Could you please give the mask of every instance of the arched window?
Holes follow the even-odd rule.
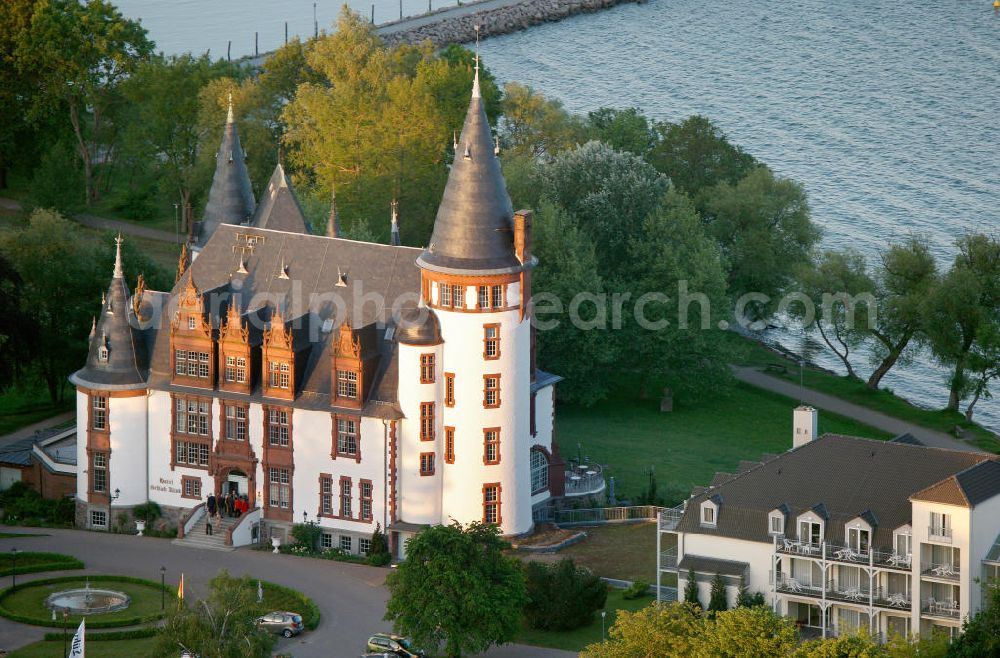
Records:
[[[549,480],[549,466],[547,457],[542,450],[533,449],[530,454],[531,489],[533,494],[539,492],[548,488]]]

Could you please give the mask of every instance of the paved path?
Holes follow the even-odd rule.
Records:
[[[176,585],[180,572],[184,571],[186,593],[189,601],[205,595],[208,580],[223,568],[237,575],[244,574],[293,587],[311,597],[321,609],[322,616],[319,628],[290,640],[281,640],[276,648],[297,658],[326,658],[355,657],[361,654],[366,640],[373,631],[390,631],[390,625],[382,620],[388,594],[383,584],[387,569],[243,549],[227,553],[195,549],[174,545],[168,540],[76,530],[24,529],[25,532],[50,533],[47,537],[0,539],[0,555],[9,555],[11,549],[60,552],[73,555],[84,561],[89,572],[131,575],[157,581],[161,565],[167,568],[167,582]],[[0,650],[11,650],[42,638],[47,629],[19,624],[0,618]],[[510,644],[487,652],[489,658],[567,658],[575,653]],[[16,578],[19,582],[45,577],[53,574],[35,574]],[[0,580],[2,587],[11,584],[8,576]],[[14,529],[0,525],[0,530],[9,531]]]
[[[76,412],[71,410],[59,414],[38,422],[23,427],[13,432],[6,435],[0,436],[0,446],[31,436],[37,431],[63,424],[75,418]]]
[[[739,381],[796,399],[800,399],[806,404],[850,418],[895,435],[909,433],[928,446],[965,451],[982,452],[978,448],[961,441],[945,433],[929,429],[844,400],[833,396],[810,389],[802,389],[799,385],[764,373],[754,368],[733,366],[732,370]]]
[[[186,235],[175,236],[172,232],[142,226],[131,222],[117,220],[81,213],[73,217],[77,222],[87,227],[100,230],[107,230],[152,240],[180,244],[186,240]],[[22,206],[18,201],[12,199],[0,198],[0,208],[8,210],[21,210]]]

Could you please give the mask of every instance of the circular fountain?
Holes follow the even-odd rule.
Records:
[[[91,615],[111,613],[127,608],[130,603],[130,597],[125,593],[112,590],[91,588],[88,580],[83,588],[72,589],[54,593],[46,598],[45,606],[54,611],[64,611],[74,615]]]

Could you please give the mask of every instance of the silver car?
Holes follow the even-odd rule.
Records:
[[[256,619],[258,627],[276,633],[288,638],[301,633],[304,628],[302,617],[296,613],[284,611],[274,611]]]

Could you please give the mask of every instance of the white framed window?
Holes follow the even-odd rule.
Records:
[[[358,395],[358,384],[357,386],[358,374],[356,371],[346,370],[337,370],[337,396],[342,398],[357,399]]]
[[[370,547],[371,541],[369,538],[359,538],[359,553],[364,556],[368,555],[370,551]]]
[[[706,505],[702,507],[702,524],[712,526],[716,525],[716,510],[714,506],[710,505]]]
[[[105,345],[101,345],[98,350],[98,358],[100,362],[105,363],[108,361],[109,353],[108,349]]]
[[[352,552],[352,536],[340,535],[340,549],[347,552]]]
[[[333,547],[333,535],[329,533],[322,533],[320,539],[320,544],[321,548],[325,549],[329,549]]]
[[[823,540],[823,528],[821,523],[810,520],[802,520],[799,524],[799,538],[800,542],[807,543],[811,545],[817,546],[821,544]]]
[[[783,515],[779,514],[772,514],[769,518],[769,533],[773,535],[780,535],[784,533],[785,520]]]
[[[901,556],[907,556],[912,555],[912,532],[908,526],[894,532],[894,551]]]
[[[290,475],[288,469],[280,468],[269,468],[269,506],[273,508],[288,509],[290,504]]]
[[[92,429],[102,431],[107,429],[107,396],[95,395],[92,398]]]
[[[107,512],[102,510],[91,510],[90,515],[90,525],[93,527],[98,527],[103,528],[107,527]]]
[[[549,464],[545,454],[540,450],[531,450],[530,457],[531,488],[532,494],[542,491],[548,487]]]
[[[188,329],[193,331],[196,327],[196,320],[194,316],[188,316]]]
[[[452,306],[452,288],[451,284],[439,284],[439,306],[448,307]]]
[[[463,308],[465,304],[464,295],[465,297],[465,290],[463,286],[459,285],[452,285],[452,300],[454,308]]]
[[[353,456],[357,455],[357,425],[355,420],[344,418],[337,418],[337,454],[342,455]]]

